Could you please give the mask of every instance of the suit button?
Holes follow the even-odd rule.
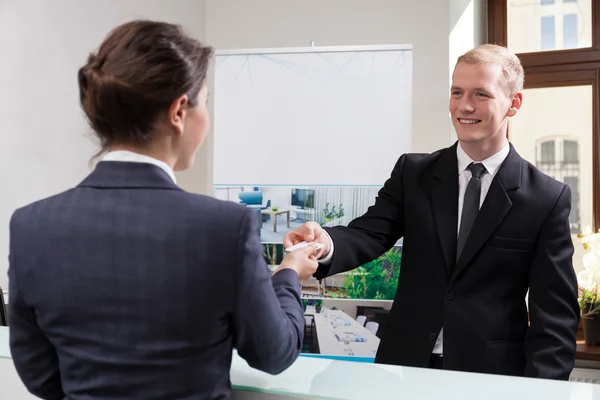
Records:
[[[436,339],[438,335],[435,333],[431,333],[430,332],[429,337],[431,340],[435,340]]]
[[[454,292],[449,292],[447,295],[447,299],[449,300],[453,300],[455,299],[455,295]]]

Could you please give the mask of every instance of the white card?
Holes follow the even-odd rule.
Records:
[[[304,241],[292,246],[285,249],[286,252],[291,252],[298,249],[303,248],[311,244],[311,242],[305,241]],[[312,242],[318,250],[322,249],[324,246],[323,244],[317,243]]]

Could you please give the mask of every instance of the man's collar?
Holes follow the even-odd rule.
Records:
[[[500,167],[508,155],[510,150],[510,146],[507,140],[506,145],[497,153],[481,161],[484,166],[489,174],[493,177],[497,172]],[[471,163],[475,162],[472,158],[465,153],[461,146],[460,141],[457,146],[458,171],[458,175],[462,174]]]

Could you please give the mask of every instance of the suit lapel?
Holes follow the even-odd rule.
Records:
[[[447,268],[449,272],[454,268],[456,256],[458,212],[458,164],[456,154],[456,145],[444,150],[434,168],[432,176],[429,182],[430,186],[429,190],[432,209],[436,227]]]
[[[512,190],[519,188],[521,183],[521,177],[522,159],[516,152],[511,143],[509,154],[503,163],[492,181],[488,192],[472,228],[462,253],[457,263],[452,276],[452,281],[462,271],[479,251],[499,225],[512,207],[512,202],[508,193]]]

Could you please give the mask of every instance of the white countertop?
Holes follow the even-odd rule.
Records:
[[[376,399],[461,400],[538,400],[592,400],[600,398],[600,385],[532,379],[393,366],[300,357],[290,368],[280,375],[273,376],[250,368],[246,362],[238,356],[234,355],[231,371],[231,379],[234,389],[277,394],[295,395],[310,398],[319,398],[353,400]],[[0,398],[14,400],[34,399],[27,392],[16,374],[8,351],[8,329],[0,326],[0,358],[0,381]]]

